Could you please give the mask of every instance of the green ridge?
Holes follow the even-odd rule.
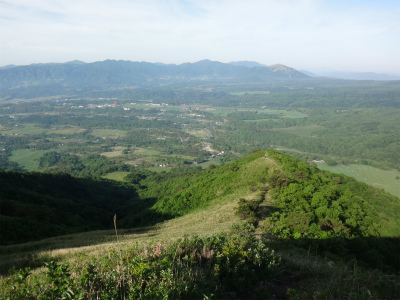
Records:
[[[395,299],[400,297],[398,272],[399,267],[400,203],[399,198],[343,175],[321,170],[276,151],[270,149],[266,151],[259,150],[236,161],[207,170],[179,170],[163,174],[137,170],[125,177],[126,183],[78,179],[65,175],[8,172],[0,171],[2,185],[1,234],[17,234],[18,222],[6,227],[10,218],[21,217],[13,215],[13,209],[24,206],[34,212],[38,203],[51,215],[56,215],[49,207],[60,205],[83,218],[91,215],[107,219],[111,230],[112,209],[120,209],[118,225],[129,227],[152,221],[172,219],[152,227],[123,230],[119,228],[118,242],[110,243],[117,238],[112,231],[108,231],[59,237],[38,242],[0,247],[2,257],[18,267],[30,266],[34,270],[26,269],[15,270],[0,279],[0,297],[7,299],[130,299],[271,299]],[[248,222],[234,227],[231,232],[215,234],[218,230],[226,230],[227,219],[237,220],[232,211]],[[56,242],[63,243],[65,248],[93,243],[98,246],[44,251],[53,248]],[[202,236],[181,236],[200,230]],[[47,219],[45,225],[51,228],[53,220]],[[95,219],[86,220],[96,227]],[[87,213],[79,215],[78,207]],[[2,272],[8,268],[3,262]],[[219,227],[218,220],[226,223]],[[8,203],[5,211],[2,203]]]

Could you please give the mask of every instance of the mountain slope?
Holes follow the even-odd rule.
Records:
[[[262,67],[266,67],[266,66],[257,62],[253,61],[237,61],[233,62],[230,62],[231,65],[240,66],[249,67],[249,68],[257,66]]]
[[[294,69],[281,64],[277,64],[269,66],[269,69],[274,73],[283,74],[289,77],[290,78],[304,78],[305,76],[306,75]]]
[[[288,79],[288,68],[272,68],[256,66],[250,68],[245,65],[235,65],[206,60],[193,63],[186,63],[179,65],[173,65],[155,64],[143,62],[119,61],[107,60],[87,64],[77,61],[61,64],[45,64],[13,67],[0,69],[0,88],[3,89],[2,93],[6,93],[7,89],[32,87],[44,85],[58,85],[65,88],[100,88],[142,86],[156,85],[170,83],[181,83],[195,80],[200,81],[248,81],[252,75],[256,75],[257,81]],[[292,77],[303,78],[309,77],[291,68]]]

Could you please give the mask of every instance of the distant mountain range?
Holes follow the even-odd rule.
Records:
[[[208,60],[204,60],[194,63],[185,63],[181,65],[141,62],[107,60],[102,62],[87,63],[76,61],[64,63],[35,64],[24,66],[15,66],[11,65],[0,68],[0,89],[9,89],[47,85],[58,85],[62,87],[79,88],[102,88],[146,86],[197,81],[202,82],[206,81],[227,82],[263,82],[277,80],[285,80],[297,78],[308,78],[308,76],[292,68],[281,65],[266,66],[255,62],[242,62],[224,63]]]
[[[312,72],[304,70],[299,71],[311,77],[325,77],[338,79],[355,80],[400,80],[400,75],[394,74],[385,73],[363,72],[355,72],[335,71],[331,70],[317,71]]]

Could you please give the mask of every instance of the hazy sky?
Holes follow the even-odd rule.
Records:
[[[11,64],[22,65],[34,63],[59,62],[78,60],[90,62],[108,59],[172,63],[194,62],[204,59],[226,62],[244,60],[256,61],[268,65],[279,63],[299,69],[311,70],[321,68],[349,71],[362,71],[400,73],[400,0],[395,0],[0,0],[0,66]]]

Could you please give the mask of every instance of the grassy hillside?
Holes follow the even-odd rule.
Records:
[[[138,170],[126,176],[125,180],[136,187],[140,200],[130,202],[124,206],[125,217],[117,220],[118,236],[114,230],[90,232],[52,238],[34,242],[0,247],[0,270],[5,276],[1,279],[0,296],[6,299],[191,299],[394,299],[400,298],[399,270],[400,199],[343,175],[329,173],[272,150],[260,150],[234,162],[206,170],[187,173],[177,171],[161,174]],[[13,266],[20,269],[5,275]],[[154,225],[136,228],[147,222]]]

